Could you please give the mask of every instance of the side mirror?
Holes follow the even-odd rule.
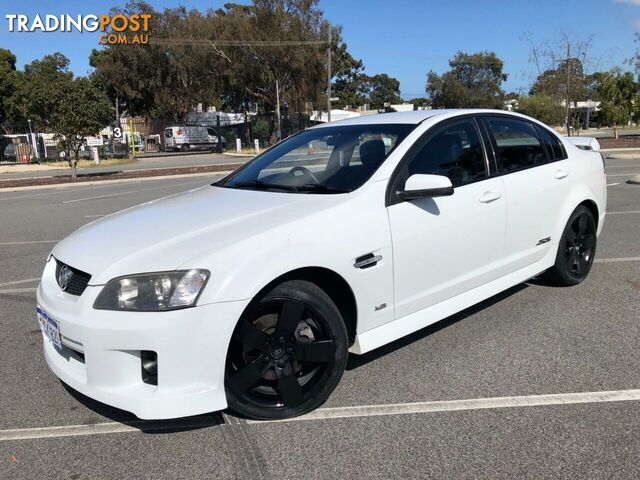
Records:
[[[406,201],[422,198],[440,197],[453,195],[454,189],[449,178],[445,176],[425,174],[414,174],[407,179],[403,190],[397,192],[400,199]]]

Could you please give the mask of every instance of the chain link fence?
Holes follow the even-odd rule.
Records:
[[[239,141],[240,150],[244,152],[255,150],[255,140],[262,149],[296,132],[310,127],[312,123],[307,115],[285,113],[281,117],[280,132],[278,132],[274,114],[257,115],[216,112],[188,113],[182,121],[150,119],[139,117],[125,117],[104,129],[96,136],[87,138],[80,152],[81,159],[95,159],[95,154],[101,159],[111,158],[144,157],[229,151],[237,151]],[[41,132],[28,123],[0,125],[0,164],[38,163],[65,160],[68,154],[60,145],[59,136],[53,131]]]

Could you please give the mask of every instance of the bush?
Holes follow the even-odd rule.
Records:
[[[267,142],[271,134],[271,129],[270,122],[263,118],[258,118],[254,125],[253,131],[254,137],[260,140],[261,144]]]
[[[519,100],[518,112],[534,118],[548,125],[562,125],[565,120],[565,108],[548,96],[542,95],[532,95],[527,97],[521,97]]]

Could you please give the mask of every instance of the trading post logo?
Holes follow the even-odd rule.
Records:
[[[8,14],[4,16],[7,20],[9,32],[71,32],[75,31],[82,32],[93,32],[98,31],[102,32],[97,43],[104,45],[127,44],[135,45],[148,44],[149,21],[153,15],[149,14],[138,14],[126,15],[122,14],[106,15],[71,15],[67,14],[57,15],[48,15],[41,16],[37,14],[32,18],[27,15],[19,14]]]

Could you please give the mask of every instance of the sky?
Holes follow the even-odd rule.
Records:
[[[320,7],[330,21],[343,26],[343,38],[353,56],[362,59],[368,74],[386,73],[400,80],[401,95],[406,99],[424,95],[426,73],[431,70],[441,73],[448,68],[448,61],[457,51],[472,52],[483,50],[494,51],[504,62],[508,79],[504,86],[505,90],[526,92],[534,79],[536,70],[529,60],[530,45],[522,38],[526,33],[536,42],[560,43],[561,32],[566,32],[576,40],[592,35],[592,65],[601,71],[618,65],[628,70],[624,62],[636,52],[635,35],[640,29],[640,0],[487,0],[481,1],[459,0],[320,0]],[[25,32],[9,32],[6,14],[28,14],[32,19],[35,14],[105,14],[112,5],[123,5],[123,1],[58,0],[52,3],[36,0],[4,1],[0,7],[0,47],[9,49],[17,56],[19,68],[33,60],[58,51],[70,58],[72,71],[78,76],[91,72],[87,56],[97,45],[98,33]],[[158,9],[180,5],[201,10],[220,7],[229,0],[148,0]],[[236,0],[243,4],[249,0]]]

